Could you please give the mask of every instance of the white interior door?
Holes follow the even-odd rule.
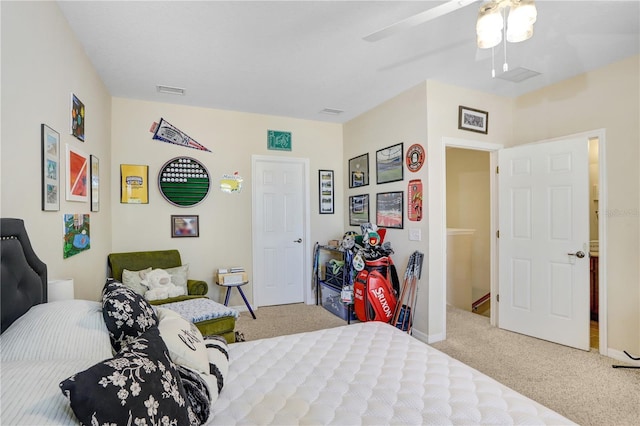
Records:
[[[499,154],[499,295],[499,326],[505,329],[589,351],[589,257],[588,160],[588,139],[584,137],[549,142],[524,145],[501,150]]]
[[[258,159],[254,164],[254,257],[254,290],[258,306],[267,306],[303,302],[304,296],[304,251],[303,236],[304,232],[305,164],[303,160],[293,160],[275,157]]]

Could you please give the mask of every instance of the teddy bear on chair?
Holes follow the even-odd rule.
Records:
[[[171,282],[171,277],[169,273],[162,269],[154,269],[149,272],[141,272],[141,284],[148,288],[144,296],[148,300],[158,300],[184,295],[186,291],[181,287],[177,286]]]

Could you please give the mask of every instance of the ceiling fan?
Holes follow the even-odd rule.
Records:
[[[362,38],[370,42],[374,42],[392,36],[409,28],[425,23],[450,13],[481,0],[451,0],[444,3],[400,21],[374,32]]]
[[[493,48],[504,41],[504,55],[503,74],[509,71],[506,54],[506,41],[516,43],[529,39],[533,34],[533,25],[536,21],[537,13],[535,6],[535,0],[491,0],[480,8],[476,26],[477,36],[477,45],[480,50],[491,48],[492,66],[492,77],[496,77]],[[451,0],[388,26],[363,37],[365,41],[374,42],[392,36],[405,30],[430,21],[472,4],[481,0]],[[508,18],[505,9],[509,9]]]

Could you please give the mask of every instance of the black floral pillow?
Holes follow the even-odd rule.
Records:
[[[159,334],[158,329],[154,327],[129,342],[117,355],[72,376],[60,383],[61,392],[70,400],[71,409],[82,424],[89,425],[105,424],[122,425],[150,425],[154,424],[171,425],[199,425],[200,421],[191,408],[175,364],[171,362],[167,349]]]
[[[136,338],[150,328],[157,326],[159,322],[157,317],[151,305],[141,296],[129,288],[118,282],[110,279],[105,285],[102,296],[103,316],[110,338],[113,349],[117,352],[130,340]]]

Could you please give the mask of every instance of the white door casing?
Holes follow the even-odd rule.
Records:
[[[499,327],[583,350],[589,350],[589,279],[588,137],[581,136],[556,141],[516,146],[499,152],[499,287]]]
[[[305,232],[308,198],[306,192],[308,177],[308,165],[306,160],[273,157],[253,156],[253,254],[254,258],[253,263],[254,305],[259,306],[267,306],[303,302],[305,297],[305,261],[306,243]]]

